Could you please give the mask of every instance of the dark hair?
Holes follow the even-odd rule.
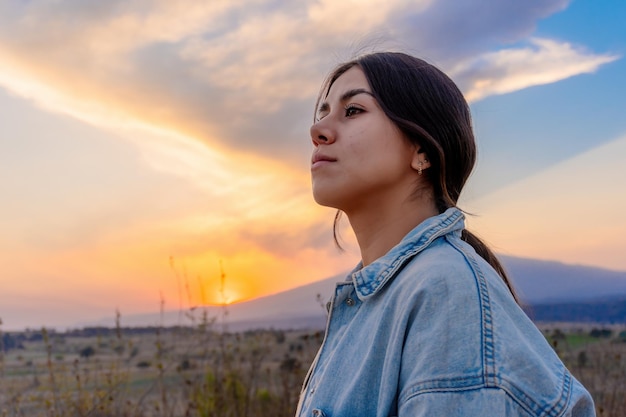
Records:
[[[331,86],[340,76],[353,67],[359,67],[363,72],[369,84],[373,95],[384,112],[404,134],[409,141],[420,146],[427,156],[431,166],[423,172],[432,186],[435,203],[440,214],[450,207],[455,207],[461,192],[473,168],[476,158],[476,149],[469,107],[463,95],[454,82],[438,68],[420,59],[403,53],[393,52],[380,52],[362,56],[340,65],[327,77],[317,101],[316,110],[322,97],[327,95]],[[503,267],[493,252],[476,236],[467,230],[463,230],[461,238],[471,245],[499,274],[517,301],[514,289]],[[335,217],[333,233],[337,244],[336,226],[340,216],[339,211]]]

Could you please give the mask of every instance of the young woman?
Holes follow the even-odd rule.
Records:
[[[330,303],[326,337],[304,383],[296,416],[333,417],[452,416],[595,416],[592,397],[562,364],[557,355],[517,304],[509,279],[493,253],[464,227],[464,215],[455,205],[475,162],[475,146],[469,109],[459,89],[445,74],[422,60],[400,53],[374,53],[335,68],[323,86],[316,107],[316,118],[310,132],[314,147],[311,169],[314,198],[319,204],[336,208],[347,216],[357,238],[362,260],[343,283],[338,283]]]

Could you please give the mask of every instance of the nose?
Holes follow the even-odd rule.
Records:
[[[316,122],[311,126],[310,131],[311,138],[314,146],[316,147],[322,144],[329,144],[335,142],[335,133],[329,125],[329,121],[325,120],[330,118],[328,116],[323,119]]]

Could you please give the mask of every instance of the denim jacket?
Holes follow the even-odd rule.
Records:
[[[297,417],[488,416],[595,416],[594,405],[589,394],[565,367],[547,341],[516,303],[501,278],[461,237],[465,218],[458,209],[452,208],[423,222],[385,255],[366,267],[356,266],[346,282],[337,283],[330,305],[325,339],[306,377],[298,406]]]

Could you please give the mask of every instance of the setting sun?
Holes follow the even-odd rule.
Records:
[[[624,160],[624,64],[621,43],[587,35],[585,3],[548,1],[537,10],[529,8],[512,15],[502,8],[502,21],[510,21],[524,11],[530,13],[517,26],[485,24],[472,26],[477,31],[454,38],[448,27],[429,24],[448,6],[427,2],[414,7],[391,0],[374,17],[366,7],[340,25],[330,25],[320,39],[319,22],[334,22],[341,11],[330,3],[302,3],[286,9],[260,4],[249,10],[238,3],[192,8],[159,1],[141,8],[132,2],[103,11],[63,1],[53,8],[34,2],[2,9],[0,39],[0,141],[0,188],[4,202],[0,208],[0,266],[2,285],[0,317],[5,328],[67,326],[109,318],[117,308],[126,316],[156,311],[161,301],[167,309],[236,303],[284,291],[349,271],[361,259],[342,220],[340,236],[348,238],[345,254],[335,249],[332,233],[334,211],[317,206],[312,197],[310,174],[312,143],[309,131],[319,86],[331,67],[360,50],[353,42],[394,27],[394,38],[374,40],[372,48],[409,49],[423,52],[456,81],[470,101],[479,149],[478,165],[468,184],[463,209],[478,215],[468,220],[472,228],[506,254],[625,270],[623,210]],[[613,4],[602,25],[623,26]],[[598,216],[612,219],[601,226],[589,220]],[[553,19],[568,19],[571,25],[551,25]],[[415,27],[421,27],[426,36],[415,36]],[[58,25],[70,16],[76,24]]]

